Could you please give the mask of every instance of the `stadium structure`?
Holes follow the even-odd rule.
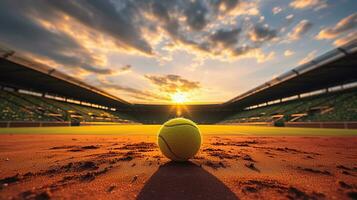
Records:
[[[133,104],[47,66],[34,62],[17,52],[4,48],[0,48],[0,112],[0,127],[47,126],[72,126],[96,124],[138,123],[149,124],[161,123],[178,115],[189,118],[200,124],[211,124],[215,123],[224,124],[309,127],[348,128],[357,128],[357,41],[352,41],[292,70],[285,73],[226,102],[218,104],[192,105],[161,105]]]

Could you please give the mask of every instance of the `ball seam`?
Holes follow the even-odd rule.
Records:
[[[183,123],[179,124],[169,125],[164,125],[164,126],[169,128],[173,127],[186,125],[191,126],[197,129],[198,129],[196,126],[188,123]]]
[[[179,158],[177,159],[186,160],[181,157],[176,155],[173,151],[170,146],[164,138],[163,136],[159,135],[159,138],[161,138],[167,147],[168,149],[174,157]]]

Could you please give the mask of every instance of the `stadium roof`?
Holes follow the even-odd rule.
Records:
[[[0,85],[12,87],[20,89],[24,89],[37,92],[46,93],[54,95],[59,95],[64,97],[105,106],[118,108],[119,107],[125,107],[131,104],[95,87],[89,85],[79,80],[58,71],[45,65],[35,62],[29,60],[19,53],[2,47],[0,47]]]
[[[225,106],[240,108],[248,106],[255,105],[304,93],[335,86],[349,83],[357,81],[357,40],[354,41],[333,50],[316,58],[311,61],[281,75],[276,78],[250,90],[224,103]]]

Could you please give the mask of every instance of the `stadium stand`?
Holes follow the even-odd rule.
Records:
[[[36,96],[17,92],[9,90],[0,90],[0,112],[2,113],[0,116],[0,121],[27,122],[41,121],[42,122],[69,122],[73,123],[88,122],[104,122],[127,123],[131,123],[134,121],[131,117],[121,113],[95,108],[75,104],[46,98],[41,96]]]
[[[345,91],[331,92],[301,99],[297,99],[256,108],[245,110],[229,117],[220,123],[226,124],[247,123],[253,124],[256,123],[257,125],[262,124],[278,125],[282,122],[334,122],[357,121],[357,89],[353,88]]]

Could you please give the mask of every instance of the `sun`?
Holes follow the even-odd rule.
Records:
[[[186,102],[187,98],[186,100],[186,96],[185,94],[180,92],[177,92],[173,94],[172,93],[171,98],[174,103],[182,103]]]

